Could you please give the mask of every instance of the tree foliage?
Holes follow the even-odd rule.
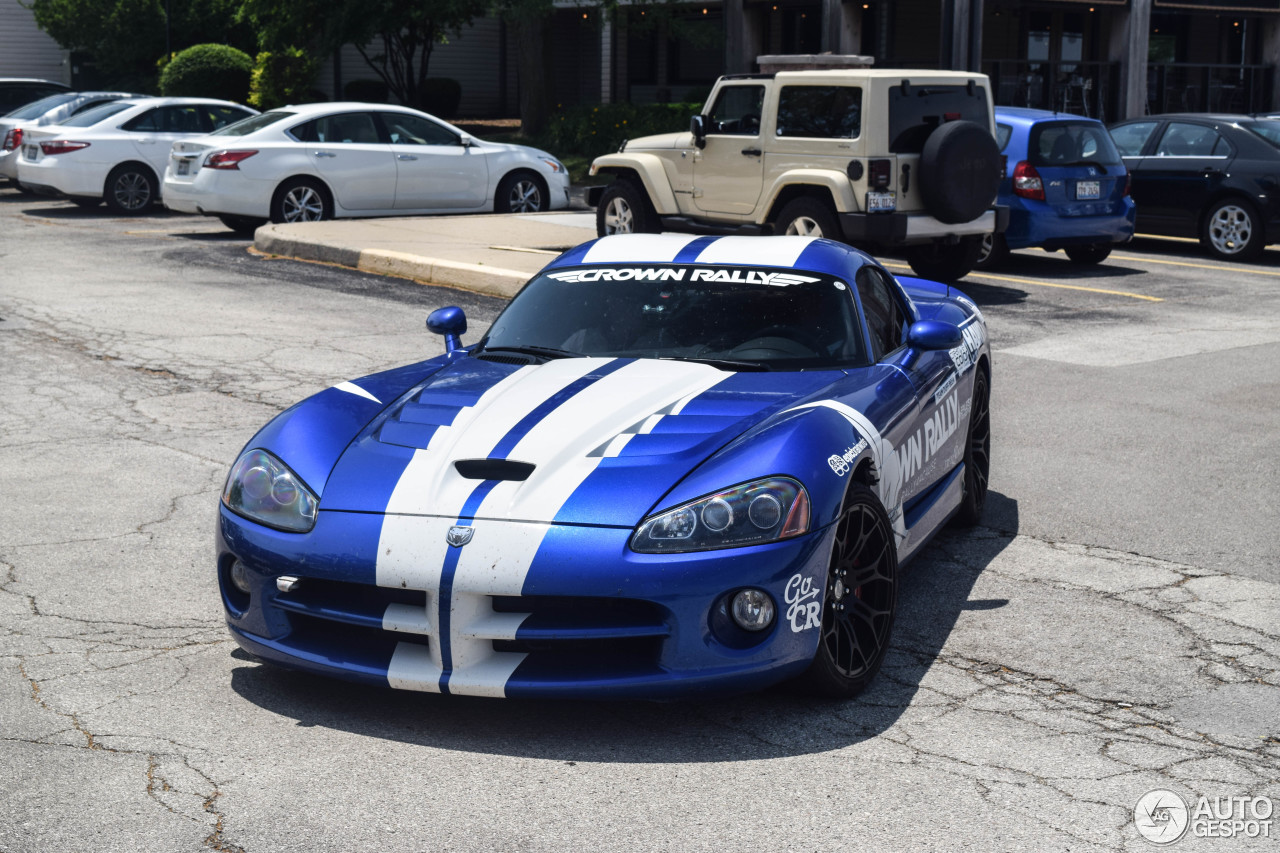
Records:
[[[306,103],[311,95],[311,88],[321,63],[314,54],[297,47],[287,47],[272,51],[262,51],[256,57],[250,84],[249,104],[260,110],[266,110],[292,103]]]
[[[248,98],[253,61],[246,53],[230,46],[217,44],[201,44],[182,50],[165,67],[160,75],[159,86],[161,95],[206,97],[242,102]]]

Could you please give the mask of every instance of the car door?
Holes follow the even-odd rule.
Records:
[[[339,205],[348,210],[389,210],[394,207],[396,187],[396,163],[389,144],[382,139],[373,112],[351,111],[318,117],[290,129],[290,134],[304,144],[308,159],[332,190]]]
[[[1131,195],[1136,205],[1138,230],[1155,230],[1146,220],[1146,210],[1141,199],[1148,189],[1139,175],[1140,168],[1148,153],[1152,150],[1162,122],[1158,120],[1143,120],[1121,124],[1108,129],[1129,175]]]
[[[765,86],[757,84],[723,85],[706,119],[705,147],[694,154],[693,175],[693,205],[704,212],[747,215],[753,212],[761,194],[763,181],[763,151],[761,131]]]
[[[1226,178],[1234,153],[1232,146],[1211,124],[1171,120],[1165,125],[1150,156],[1144,157],[1134,176],[1133,198],[1144,221],[1159,233],[1190,237],[1197,237],[1199,217],[1210,198]]]
[[[489,177],[487,160],[482,148],[463,144],[460,136],[448,128],[419,115],[387,111],[379,114],[395,158],[396,174],[395,208],[400,210],[431,209],[474,209],[484,205],[489,196]]]

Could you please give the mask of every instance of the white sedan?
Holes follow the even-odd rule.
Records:
[[[347,217],[474,212],[531,212],[566,208],[569,203],[569,177],[566,168],[551,154],[524,146],[481,141],[428,114],[399,106],[361,103],[326,103],[283,107],[202,137],[175,143],[164,177],[163,201],[170,209],[219,217],[231,229],[247,232],[266,222],[298,222]]]
[[[186,137],[205,134],[255,114],[255,110],[230,102],[210,99],[168,97],[117,100],[86,111],[62,123],[32,129],[24,135],[16,178],[24,187],[46,195],[66,196],[80,205],[92,206],[104,201],[116,213],[132,214],[144,211],[156,201],[160,193],[160,182],[173,142]]]

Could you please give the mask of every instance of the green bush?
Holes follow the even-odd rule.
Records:
[[[267,110],[287,104],[306,103],[312,100],[311,86],[319,67],[319,61],[301,49],[291,47],[276,52],[261,52],[257,55],[250,82],[249,104],[260,110]]]
[[[570,108],[552,116],[546,136],[541,141],[548,150],[560,155],[580,155],[592,157],[616,151],[624,140],[657,134],[688,130],[691,116],[700,111],[702,104],[684,103],[634,105],[627,103],[596,105],[582,105]]]
[[[204,44],[191,47],[178,53],[164,68],[160,75],[159,86],[161,94],[167,96],[192,96],[216,98],[239,102],[245,102],[249,93],[251,75],[254,63],[247,53],[226,45]]]
[[[461,97],[461,84],[456,80],[449,78],[427,78],[424,82],[422,97],[424,111],[442,118],[451,118],[456,116]]]
[[[384,81],[371,79],[355,79],[346,83],[343,88],[343,96],[345,100],[351,101],[377,103],[388,103],[388,87]]]

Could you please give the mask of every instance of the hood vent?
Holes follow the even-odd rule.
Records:
[[[468,479],[483,480],[526,481],[535,469],[535,464],[504,459],[490,458],[459,460],[454,462],[455,468],[461,476]]]

